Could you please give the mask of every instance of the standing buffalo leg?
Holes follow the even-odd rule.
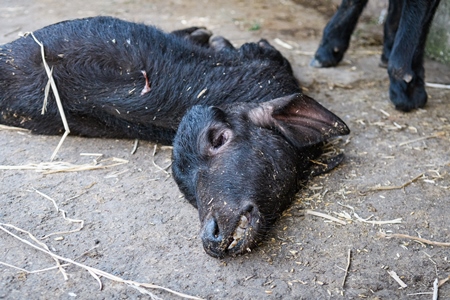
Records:
[[[425,90],[423,59],[426,39],[435,12],[440,0],[429,1],[417,0],[403,0],[403,9],[391,53],[388,62],[388,71],[390,82],[389,95],[396,108],[403,111],[409,111],[413,109],[423,107],[427,101],[427,94]],[[391,0],[390,3],[395,1]]]
[[[433,17],[440,0],[390,0],[388,14],[384,28],[384,43],[380,66],[387,67],[390,81],[389,94],[391,100],[397,109],[407,112],[414,109],[423,107],[427,101],[427,94],[425,90],[423,59],[426,40]],[[315,67],[329,67],[337,65],[342,59],[349,45],[350,38],[367,0],[344,0],[336,13],[324,29],[322,40],[311,65]]]
[[[389,4],[387,17],[384,26],[384,34],[383,53],[382,51],[380,66],[386,68],[387,68],[390,54],[394,44],[395,38],[398,28],[401,16],[403,4],[403,1],[390,1]]]
[[[323,32],[323,36],[319,47],[315,54],[315,56],[311,63],[311,66],[316,67],[327,67],[336,66],[342,59],[346,50],[348,49],[351,35],[355,28],[359,18],[368,0],[343,0],[338,10],[326,26]]]

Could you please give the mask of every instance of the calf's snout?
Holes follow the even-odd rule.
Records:
[[[256,227],[259,225],[259,214],[254,206],[250,204],[241,209],[237,209],[238,213],[234,213],[233,210],[210,214],[204,219],[202,228],[200,234],[205,251],[210,255],[217,258],[221,258],[225,256],[250,251],[252,244],[255,240],[253,236],[258,231]]]

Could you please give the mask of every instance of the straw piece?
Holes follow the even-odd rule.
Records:
[[[84,164],[78,165],[66,162],[51,162],[33,163],[24,165],[14,166],[0,165],[0,170],[34,170],[37,172],[41,172],[44,174],[50,174],[62,172],[75,172],[91,170],[104,169],[113,167],[128,163],[128,161],[123,159],[112,157],[114,158],[103,159],[99,161],[95,161],[89,164]],[[107,162],[112,162],[108,164],[103,164]]]
[[[16,127],[4,125],[0,124],[0,130],[4,130],[17,131],[28,131],[28,129]]]
[[[428,87],[443,89],[450,89],[450,85],[441,84],[435,83],[430,83],[426,82],[425,85]]]
[[[418,237],[416,237],[404,234],[387,234],[379,231],[378,236],[386,238],[398,238],[409,239],[417,241],[422,243],[431,245],[435,246],[450,247],[450,243],[442,242],[438,242],[432,241]]]
[[[347,225],[347,223],[346,222],[331,216],[326,214],[322,213],[307,209],[305,212],[307,214],[316,216],[328,219],[329,220],[336,222],[343,225]]]
[[[402,287],[400,288],[406,288],[407,286],[400,278],[396,273],[395,271],[387,271],[390,276]]]
[[[50,85],[52,89],[58,108],[62,121],[64,126],[65,132],[53,153],[51,157],[52,162],[56,156],[56,155],[64,141],[70,132],[68,124],[64,111],[60,98],[56,85],[52,75],[52,71],[49,67],[45,59],[45,55],[44,46],[42,42],[38,41],[36,37],[34,36],[33,32],[28,33],[33,37],[34,41],[40,46],[41,50],[41,54],[45,70],[49,79]],[[46,98],[44,101],[43,113],[46,105]]]
[[[351,249],[348,250],[347,265],[345,270],[345,274],[342,282],[342,289],[344,288],[347,276],[348,276],[348,272],[350,267],[351,259],[351,253],[352,255]]]

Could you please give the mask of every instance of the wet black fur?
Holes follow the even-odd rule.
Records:
[[[188,108],[196,104],[220,105],[225,102],[266,101],[275,97],[301,91],[296,80],[291,74],[289,63],[273,47],[261,47],[255,43],[245,44],[236,51],[217,51],[188,41],[183,36],[187,32],[165,33],[152,26],[128,22],[108,17],[98,17],[63,22],[49,26],[34,32],[35,37],[44,43],[47,63],[53,68],[53,76],[60,94],[71,132],[82,136],[95,137],[140,138],[171,144],[181,118]],[[44,70],[39,45],[29,35],[0,47],[0,123],[27,128],[38,134],[61,134],[63,128],[52,92],[45,115],[41,114],[44,92],[48,79]],[[145,82],[141,71],[147,71],[152,91],[144,95],[140,94]],[[202,96],[197,96],[206,88]]]

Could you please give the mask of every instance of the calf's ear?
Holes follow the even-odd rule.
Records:
[[[331,137],[348,134],[349,130],[347,126],[341,119],[318,103],[317,101],[303,94],[294,94],[262,103],[257,107],[252,109],[248,112],[248,117],[255,125],[276,130],[280,133],[290,142],[298,148],[314,145],[324,141]]]

